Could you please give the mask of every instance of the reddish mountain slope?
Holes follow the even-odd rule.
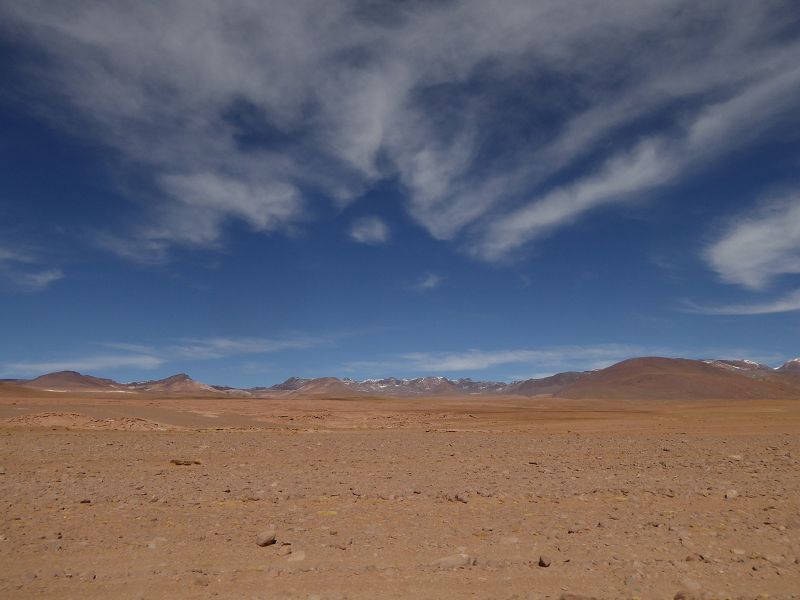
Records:
[[[591,373],[579,372],[563,372],[548,377],[536,379],[531,379],[515,382],[509,385],[505,388],[504,393],[531,396],[546,394],[554,394],[575,383]]]
[[[131,384],[128,386],[138,391],[142,391],[154,393],[175,394],[212,394],[219,395],[220,391],[208,385],[196,381],[192,379],[185,373],[181,373],[163,379]]]
[[[61,371],[44,375],[28,381],[18,382],[18,384],[27,387],[45,390],[62,391],[121,391],[125,390],[125,386],[113,380],[84,375],[75,371]]]
[[[800,388],[783,382],[753,379],[732,371],[697,360],[649,357],[628,360],[589,374],[555,394],[556,397],[572,398],[627,399],[732,399],[785,398],[800,397]]]

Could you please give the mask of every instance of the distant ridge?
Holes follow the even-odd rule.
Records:
[[[599,371],[588,374],[555,394],[558,397],[571,398],[624,399],[735,399],[782,398],[798,396],[800,390],[777,380],[752,378],[742,374],[728,365],[721,366],[712,362],[684,359],[653,357],[645,357],[626,360]]]
[[[20,380],[15,383],[27,387],[55,391],[101,391],[124,390],[124,386],[111,379],[106,379],[82,374],[76,371],[60,371],[49,373],[28,381]]]
[[[800,398],[800,359],[792,359],[776,369],[748,360],[714,359],[703,360],[656,357],[643,357],[625,360],[601,370],[581,372],[565,372],[542,378],[534,378],[510,383],[441,377],[393,378],[357,380],[332,377],[308,378],[292,377],[281,383],[268,387],[239,388],[201,383],[182,373],[151,381],[124,383],[71,371],[62,371],[48,374],[29,380],[14,380],[12,386],[54,392],[151,394],[156,395],[194,395],[224,397],[254,398],[298,395],[319,396],[386,396],[411,397],[473,395],[495,396],[499,395],[538,396],[583,399],[745,399]]]

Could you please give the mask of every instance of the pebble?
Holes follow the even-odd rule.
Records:
[[[455,495],[455,500],[462,503],[468,503],[469,501],[469,495],[465,492],[460,492]]]
[[[450,569],[470,567],[475,563],[475,559],[467,554],[460,553],[439,559],[434,564],[438,567],[444,569]]]
[[[276,552],[278,556],[287,556],[292,553],[292,549],[290,545],[287,544],[282,546]]]
[[[733,489],[726,491],[725,495],[725,499],[732,499],[737,498],[739,494],[738,494],[737,490]]]
[[[306,556],[305,552],[301,550],[296,551],[292,551],[290,555],[287,559],[287,561],[292,562],[297,562],[305,560]]]
[[[543,567],[548,567],[551,565],[551,561],[549,557],[545,556],[540,556],[538,562],[538,566]]]
[[[257,546],[263,547],[271,545],[276,543],[276,531],[274,527],[270,526],[265,530],[258,534],[256,542]]]

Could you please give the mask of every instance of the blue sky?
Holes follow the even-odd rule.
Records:
[[[205,382],[244,386],[270,385],[292,375],[366,377],[428,375],[510,380],[604,366],[634,355],[749,358],[775,365],[800,353],[800,14],[794,2],[528,2],[270,2],[57,3],[32,1],[0,4],[0,377],[31,377],[51,370],[72,369],[126,381],[159,378],[182,370]]]

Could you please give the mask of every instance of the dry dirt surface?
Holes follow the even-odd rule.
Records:
[[[241,598],[245,599],[426,598],[800,598],[800,401],[582,401],[543,398],[327,399],[212,399],[19,394],[6,390],[0,400],[0,598]]]

